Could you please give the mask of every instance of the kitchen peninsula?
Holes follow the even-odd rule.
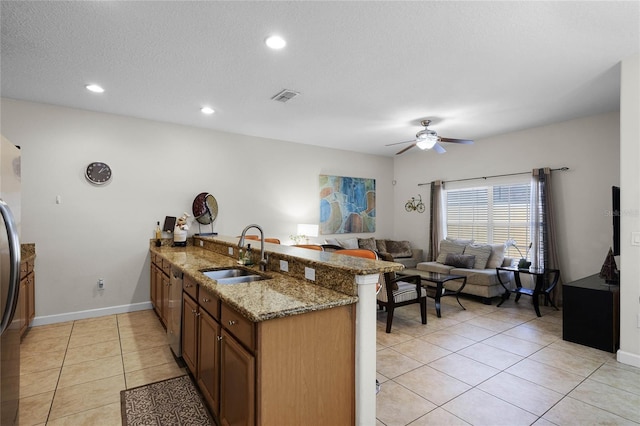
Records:
[[[380,273],[403,269],[401,264],[369,260],[273,244],[265,243],[266,271],[257,273],[266,274],[263,280],[234,284],[222,284],[204,275],[203,270],[238,267],[238,239],[227,237],[192,237],[186,247],[170,247],[171,240],[164,240],[161,247],[150,244],[152,283],[152,299],[161,300],[158,294],[171,280],[164,276],[173,268],[183,272],[182,346],[184,358],[214,415],[222,421],[258,424],[366,424],[375,418],[375,287]]]

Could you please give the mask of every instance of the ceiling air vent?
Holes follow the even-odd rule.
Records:
[[[284,103],[299,95],[299,92],[296,92],[292,90],[285,89],[275,95],[271,98],[272,100]]]

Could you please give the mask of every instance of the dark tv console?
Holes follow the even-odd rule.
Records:
[[[615,352],[619,347],[619,314],[620,298],[619,285],[608,284],[596,274],[563,285],[563,340],[580,344],[610,352]]]

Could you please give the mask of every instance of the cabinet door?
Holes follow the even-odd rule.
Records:
[[[154,266],[154,276],[155,276],[153,284],[155,288],[153,292],[154,296],[153,304],[156,312],[158,316],[162,318],[162,276],[163,276],[161,268]]]
[[[160,315],[163,322],[166,326],[168,318],[169,293],[170,289],[170,281],[169,277],[163,273],[161,273],[161,284],[160,288],[161,293],[160,300]]]
[[[150,269],[150,301],[151,301],[154,308],[155,309],[156,309],[157,303],[156,288],[157,266],[153,263],[152,262]]]
[[[219,411],[219,398],[220,394],[219,381],[219,360],[220,354],[219,349],[220,325],[205,311],[200,308],[198,325],[199,329],[197,365],[197,381],[200,389],[205,399],[214,415],[218,417]]]
[[[20,282],[19,286],[18,303],[15,314],[18,318],[20,334],[22,336],[26,330],[27,326],[28,293],[27,280],[28,279],[24,278]]]
[[[198,328],[198,305],[185,293],[182,301],[183,305],[182,314],[182,356],[189,369],[194,376],[197,376],[197,350]]]
[[[222,334],[220,364],[221,369],[220,374],[220,424],[225,425],[253,425],[255,420],[255,358],[238,343],[227,331],[223,329]]]
[[[31,273],[27,278],[27,312],[26,319],[27,327],[29,327],[31,323],[35,316],[35,274]]]

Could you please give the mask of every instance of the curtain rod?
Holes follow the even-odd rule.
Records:
[[[505,174],[486,176],[470,178],[460,179],[454,180],[442,181],[442,183],[455,182],[484,179],[485,180],[489,178],[503,177],[521,175],[527,174],[531,174],[531,170],[527,172],[522,172]],[[570,169],[567,167],[559,167],[561,168],[551,169],[551,171],[567,171]],[[430,185],[433,182],[428,182],[426,183],[419,183],[418,186]]]

